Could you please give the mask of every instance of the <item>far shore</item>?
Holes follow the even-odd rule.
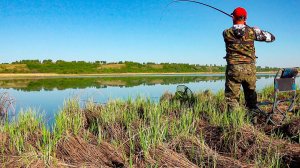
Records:
[[[211,75],[218,74],[220,75],[225,73],[223,72],[191,72],[189,73],[112,73],[92,74],[67,74],[47,73],[0,73],[0,77],[3,78],[17,78],[28,77],[32,78],[47,77],[98,77],[117,76],[131,76],[150,75],[148,76],[155,75]],[[277,72],[275,72],[257,72],[257,74],[273,74]]]

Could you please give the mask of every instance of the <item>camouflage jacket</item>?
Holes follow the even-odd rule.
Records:
[[[234,26],[228,29],[224,30],[223,35],[226,46],[226,56],[224,57],[229,65],[232,64],[232,65],[237,64],[248,64],[255,63],[256,59],[255,52],[254,41],[259,41],[272,42],[275,40],[275,36],[268,32],[261,30],[258,28],[254,28],[244,25],[234,25]]]

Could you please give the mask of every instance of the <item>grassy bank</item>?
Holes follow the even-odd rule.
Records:
[[[42,77],[81,77],[79,76],[88,77],[106,77],[125,76],[123,77],[132,76],[142,76],[165,75],[182,75],[205,74],[203,75],[210,74],[224,74],[224,72],[204,72],[186,73],[179,73],[181,72],[176,73],[172,72],[173,73],[101,73],[81,74],[66,74],[48,73],[0,73],[0,77],[5,78],[21,78],[28,77],[33,78]],[[261,74],[271,74],[275,72],[268,72],[264,73],[264,72]]]
[[[150,63],[152,62],[145,63],[141,63],[129,61],[124,61],[107,63],[106,61],[84,62],[86,61],[69,61],[59,60],[55,61],[49,60],[21,60],[9,64],[7,63],[0,64],[0,73],[44,73],[67,74],[111,74],[134,73],[197,73],[201,72],[208,73],[220,73],[225,72],[226,67],[222,65],[203,65],[197,64],[175,63]],[[269,67],[264,67],[258,66],[257,69],[258,72],[266,72],[275,71],[279,68]]]
[[[106,104],[95,104],[92,100],[88,102],[81,108],[77,99],[67,100],[61,110],[57,115],[51,131],[46,128],[43,119],[33,110],[28,110],[22,113],[12,122],[3,121],[0,127],[0,164],[9,167],[21,167],[25,166],[38,167],[44,166],[55,167],[158,167],[164,166],[169,167],[282,167],[300,165],[299,127],[299,113],[296,109],[294,115],[281,127],[268,127],[263,124],[253,126],[245,115],[245,109],[241,108],[231,113],[226,113],[225,108],[223,91],[215,94],[206,91],[197,93],[197,103],[192,107],[186,106],[177,101],[173,101],[173,95],[168,93],[163,95],[160,102],[156,103],[144,98],[123,101],[119,100],[112,100]],[[262,99],[271,99],[271,88],[266,88],[259,94]],[[291,132],[292,136],[283,130],[287,127],[297,131]]]
[[[88,77],[104,77],[125,76],[123,77],[130,76],[143,76],[166,75],[210,75],[219,74],[221,75],[225,73],[223,72],[188,72],[184,73],[178,72],[169,72],[164,73],[97,73],[99,74],[95,73],[85,74],[86,73],[78,74],[67,74],[47,73],[0,73],[0,77],[3,78],[22,78],[26,77],[27,78],[34,78],[41,77],[39,78],[52,77],[81,77],[79,76]],[[261,71],[263,72],[257,72],[257,74],[276,74],[276,71],[265,71],[267,72]]]

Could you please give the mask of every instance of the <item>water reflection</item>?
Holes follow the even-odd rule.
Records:
[[[74,97],[79,97],[83,105],[88,99],[93,98],[93,101],[100,103],[104,103],[111,99],[122,99],[135,98],[139,96],[149,98],[154,101],[158,101],[160,96],[167,91],[175,93],[177,84],[183,84],[188,86],[194,92],[202,91],[208,89],[215,92],[224,90],[225,82],[225,78],[223,74],[213,75],[192,75],[173,75],[129,76],[121,76],[115,77],[111,76],[105,77],[86,77],[52,78],[35,78],[27,79],[23,78],[13,79],[0,79],[0,92],[8,92],[16,101],[16,114],[22,109],[33,108],[38,109],[38,112],[43,113],[46,119],[49,123],[53,123],[55,115],[63,105],[64,100]],[[266,74],[257,76],[257,88],[258,90],[268,85],[272,85],[274,76],[275,75]]]
[[[144,85],[150,86],[159,84],[162,85],[180,84],[185,83],[212,82],[222,81],[226,79],[224,75],[184,75],[180,76],[172,75],[157,75],[153,76],[133,76],[111,77],[89,77],[55,78],[47,78],[15,79],[0,79],[0,88],[5,89],[12,89],[20,91],[40,91],[42,90],[47,91],[60,90],[73,89],[96,88],[106,88],[110,86],[119,87],[133,87],[137,86]],[[257,75],[258,80],[262,78],[266,79],[273,78],[273,75]]]

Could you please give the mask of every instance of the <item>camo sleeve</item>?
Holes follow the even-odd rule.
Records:
[[[259,41],[271,42],[275,41],[275,36],[272,34],[268,32],[255,27],[253,29],[255,33],[256,39],[254,40]]]

